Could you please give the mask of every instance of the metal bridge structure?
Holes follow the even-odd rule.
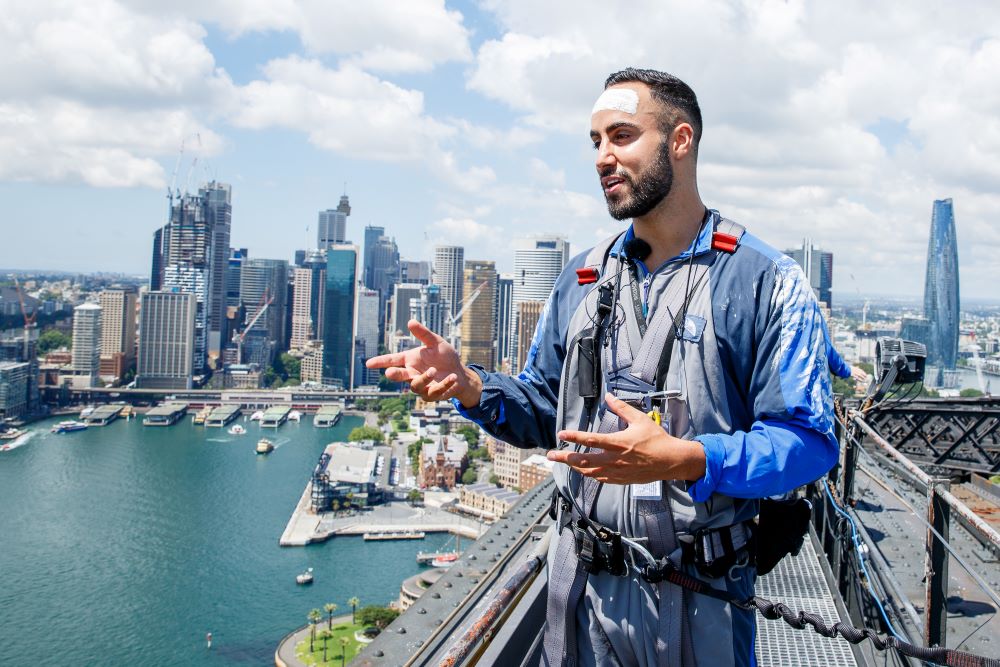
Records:
[[[822,617],[829,626],[839,622],[918,647],[944,646],[988,659],[1000,655],[1000,524],[999,487],[968,471],[969,450],[990,453],[995,429],[981,428],[990,418],[968,417],[965,402],[938,401],[934,410],[941,422],[921,418],[920,405],[892,415],[840,410],[841,461],[827,476],[799,490],[813,503],[813,521],[802,549],[757,581],[756,595]],[[528,491],[511,512],[491,526],[449,570],[351,662],[368,667],[407,665],[539,665],[547,588],[545,557],[552,530],[548,510],[553,484],[551,480]],[[869,639],[851,644],[842,637],[829,637],[757,614],[756,661],[764,667],[909,665],[927,664],[892,649],[878,651]],[[942,436],[906,434],[917,424],[949,423],[958,430]],[[939,458],[950,449],[959,456],[950,476],[942,476]],[[889,431],[895,441],[883,436],[887,424],[909,423],[909,428]],[[973,496],[986,503],[977,510],[963,500]],[[997,406],[985,401],[986,412]],[[955,664],[997,664],[981,661]]]

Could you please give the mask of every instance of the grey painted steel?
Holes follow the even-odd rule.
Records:
[[[950,483],[946,480],[935,480],[936,484],[929,486],[927,504],[928,522],[942,539],[935,539],[935,535],[928,529],[926,539],[925,578],[926,582],[924,641],[926,646],[943,646],[947,644],[948,561],[946,546],[950,540],[949,527],[950,506],[943,499],[938,489],[945,490]]]

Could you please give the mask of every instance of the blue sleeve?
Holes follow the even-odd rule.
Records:
[[[705,447],[706,474],[688,488],[694,501],[703,502],[714,493],[743,498],[758,498],[782,494],[819,478],[836,463],[839,449],[835,436],[825,324],[812,290],[798,266],[786,257],[778,255],[774,260],[774,269],[763,281],[760,299],[771,300],[758,305],[753,328],[756,352],[746,400],[753,413],[753,423],[747,431],[699,435],[696,439]]]
[[[845,362],[843,358],[835,348],[824,324],[824,331],[827,337],[826,350],[830,371],[835,375],[841,378],[849,378],[851,375],[851,367]]]
[[[483,390],[480,404],[471,408],[465,408],[453,398],[453,403],[462,415],[478,424],[491,435],[514,446],[525,448],[555,448],[556,420],[561,375],[566,354],[565,339],[569,321],[587,291],[576,283],[575,269],[584,265],[585,253],[572,259],[560,276],[540,316],[523,369],[516,377],[487,371],[473,366],[483,379]]]

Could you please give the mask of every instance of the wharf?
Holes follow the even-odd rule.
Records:
[[[268,407],[260,421],[260,426],[267,428],[277,428],[284,424],[291,410],[289,406],[279,406]]]
[[[415,531],[411,530],[399,531],[392,530],[388,531],[384,530],[372,531],[363,533],[363,540],[368,541],[408,540],[419,539],[425,539],[426,533],[422,531]]]
[[[334,426],[338,423],[341,417],[343,410],[341,404],[325,404],[319,408],[314,418],[314,427],[325,428]]]
[[[148,411],[143,420],[143,426],[169,426],[174,424],[186,414],[188,406],[186,402],[169,402]]]
[[[95,408],[87,417],[82,420],[89,425],[104,426],[111,423],[120,416],[124,406],[120,405],[106,405]]]
[[[241,408],[237,405],[223,405],[214,409],[205,420],[205,427],[224,427],[241,415]]]

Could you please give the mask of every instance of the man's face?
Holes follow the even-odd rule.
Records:
[[[597,151],[596,166],[611,217],[619,220],[640,217],[649,213],[666,198],[672,187],[673,171],[670,161],[669,138],[660,132],[657,103],[651,98],[648,86],[640,83],[630,83],[611,87],[605,91],[595,104],[592,119],[591,138]]]

